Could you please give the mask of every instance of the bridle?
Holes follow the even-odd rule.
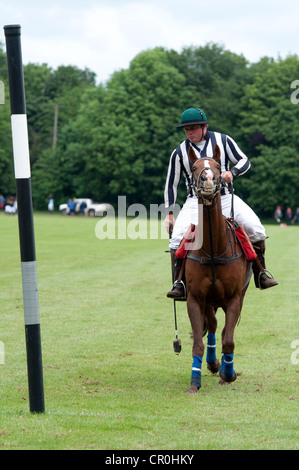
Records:
[[[195,195],[203,199],[205,204],[210,204],[212,199],[220,192],[224,184],[223,180],[220,173],[219,180],[217,182],[217,177],[215,172],[210,166],[202,168],[199,173],[195,181],[194,174],[196,169],[195,165],[197,161],[203,160],[207,160],[214,161],[214,159],[210,157],[202,157],[195,162],[192,169],[192,180],[191,184]],[[213,191],[207,194],[205,191],[204,184],[207,178],[203,173],[206,171],[211,171],[213,175],[212,181],[214,186]],[[218,164],[219,172],[220,170],[220,165]]]

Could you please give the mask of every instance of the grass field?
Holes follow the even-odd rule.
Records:
[[[172,344],[174,337],[173,303],[164,295],[170,286],[170,262],[166,240],[98,239],[95,234],[96,219],[36,213],[34,218],[36,245],[46,411],[42,414],[30,414],[29,408],[18,230],[18,218],[0,214],[1,263],[0,278],[0,339],[5,352],[4,363],[0,365],[1,394],[0,415],[0,449],[90,449],[115,450],[278,449],[298,449],[298,376],[299,342],[298,321],[298,243],[299,227],[267,226],[267,264],[279,282],[279,286],[264,292],[255,289],[252,281],[246,297],[240,324],[236,329],[235,368],[241,374],[232,385],[224,387],[218,386],[218,377],[209,374],[204,361],[201,391],[193,397],[185,393],[190,381],[192,357],[191,350],[190,327],[185,304],[178,305],[178,329],[182,344],[182,354],[174,355]],[[220,338],[224,314],[218,311],[218,358],[221,352]]]

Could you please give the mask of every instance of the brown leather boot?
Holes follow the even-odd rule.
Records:
[[[258,257],[254,262],[253,260],[252,267],[254,276],[255,286],[263,290],[279,284],[274,278],[272,274],[266,269],[265,260],[265,240],[260,241],[256,242],[253,245]]]
[[[184,267],[185,259],[178,258],[174,255],[176,250],[171,249],[171,257],[173,288],[167,293],[167,297],[170,298],[182,300],[186,300],[186,292],[185,285],[183,281]]]

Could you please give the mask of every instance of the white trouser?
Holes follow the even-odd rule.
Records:
[[[234,218],[238,225],[243,225],[246,232],[249,238],[252,243],[266,239],[265,229],[260,220],[251,208],[241,199],[238,196],[234,195]],[[186,201],[179,213],[174,225],[172,236],[169,245],[170,248],[177,249],[182,239],[186,233],[191,223],[192,224],[197,225],[198,221],[198,201],[197,197],[189,197]],[[226,217],[231,217],[231,208],[232,196],[229,194],[221,196],[222,213]]]

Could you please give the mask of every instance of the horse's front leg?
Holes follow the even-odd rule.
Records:
[[[222,333],[222,358],[221,367],[219,372],[221,385],[232,382],[236,380],[237,375],[234,370],[234,366],[233,362],[234,356],[234,332],[240,313],[240,300],[238,297],[231,300],[228,305],[225,311],[225,326]]]
[[[193,358],[190,388],[187,391],[187,393],[194,394],[198,391],[201,386],[201,374],[202,360],[204,352],[204,344],[202,339],[204,319],[204,304],[197,301],[197,299],[190,294],[188,294],[187,305],[188,313],[192,329],[193,337],[193,345],[192,354]]]
[[[205,312],[205,318],[207,325],[208,330],[207,341],[207,349],[206,358],[207,366],[208,370],[214,374],[218,372],[220,368],[220,363],[216,357],[216,339],[217,321],[215,311],[213,307],[206,305]]]

